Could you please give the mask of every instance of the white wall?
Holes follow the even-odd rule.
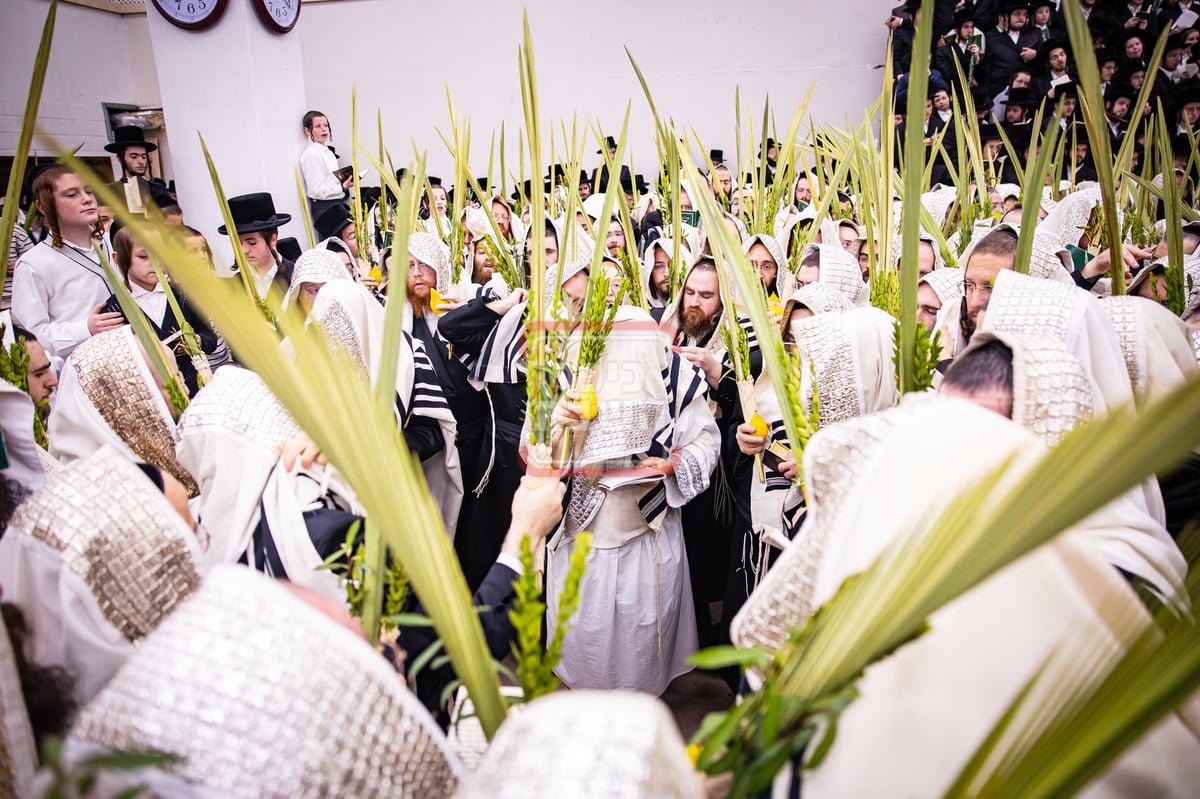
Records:
[[[102,103],[158,106],[157,81],[153,73],[144,16],[125,17],[93,9],[60,3],[54,40],[40,108],[39,124],[69,148],[82,144],[82,156],[107,156],[103,149],[108,140]],[[0,71],[0,154],[10,155],[14,152],[42,27],[49,5],[45,0],[0,0],[0,50],[3,54],[3,67]],[[34,151],[41,154],[51,154],[48,144],[35,138]]]
[[[652,119],[623,47],[628,46],[648,76],[660,111],[695,129],[706,145],[733,152],[734,88],[761,113],[763,98],[769,93],[779,128],[785,128],[796,105],[815,81],[810,113],[817,122],[858,121],[879,92],[886,34],[882,21],[895,0],[695,0],[689,4],[627,0],[529,0],[544,125],[578,112],[580,120],[595,119],[616,136],[626,103],[632,101],[630,143],[638,172],[655,172]],[[305,104],[281,113],[298,132],[274,144],[298,155],[300,119],[309,106],[330,114],[341,153],[349,154],[351,88],[357,80],[362,139],[374,150],[376,108],[382,108],[388,148],[398,165],[410,159],[413,140],[428,153],[431,173],[451,176],[451,161],[434,128],[447,129],[446,86],[462,114],[471,116],[476,176],[486,172],[488,139],[505,123],[509,171],[517,171],[517,129],[522,122],[517,60],[523,5],[515,0],[462,0],[422,4],[392,0],[336,0],[305,4],[296,29],[287,38],[301,45]],[[39,123],[71,147],[82,142],[84,155],[102,155],[106,134],[101,102],[154,106],[162,104],[146,15],[117,15],[66,4],[59,7],[59,22]],[[0,0],[0,42],[5,62],[0,74],[0,155],[13,152],[37,40],[48,4],[43,0]],[[213,86],[195,100],[213,105],[210,128],[241,126],[239,111],[220,100],[225,86]],[[185,35],[216,43],[216,30]],[[173,125],[166,119],[169,136],[193,136]],[[599,161],[589,146],[588,166]],[[237,164],[222,169],[240,175]],[[167,178],[176,172],[164,163]]]
[[[696,129],[705,146],[734,150],[734,90],[740,85],[743,106],[752,101],[761,118],[762,99],[769,93],[779,128],[784,128],[812,82],[817,82],[809,111],[818,122],[843,123],[847,114],[856,123],[879,93],[886,38],[883,22],[893,0],[700,0],[690,3],[607,0],[601,3],[574,0],[528,2],[535,49],[544,125],[576,112],[599,120],[607,133],[618,134],[626,103],[631,100],[630,141],[638,172],[656,172],[652,118],[623,46],[628,46],[649,80],[660,112]],[[505,123],[509,171],[516,171],[516,131],[522,118],[517,52],[522,33],[522,3],[511,0],[458,0],[442,3],[403,3],[392,0],[341,0],[305,5],[296,31],[302,38],[309,105],[330,114],[341,153],[349,148],[351,88],[357,80],[361,136],[374,151],[376,107],[382,108],[385,136],[396,164],[411,157],[411,138],[429,152],[429,169],[435,174],[449,175],[452,163],[433,128],[447,130],[446,85],[459,111],[472,119],[473,166],[478,176],[486,172],[488,140]],[[598,158],[589,148],[589,166]]]

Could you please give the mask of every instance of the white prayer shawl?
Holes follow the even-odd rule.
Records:
[[[1108,652],[1117,652],[1112,612],[1133,614],[1143,626],[1149,620],[1131,591],[1086,540],[1068,534],[1000,572],[933,615],[931,631],[868,669],[859,686],[861,696],[841,715],[837,742],[820,768],[805,777],[805,794],[813,796],[940,795],[1027,681],[1063,639],[1082,630],[1114,642]],[[855,463],[856,478],[844,497],[828,546],[818,563],[817,602],[827,600],[846,577],[865,568],[899,536],[918,535],[962,489],[974,485],[1008,456],[1016,456],[1005,484],[1011,485],[1038,457],[1042,446],[1028,433],[998,415],[962,401],[942,398],[915,406],[908,419],[892,428],[873,456]],[[805,472],[820,468],[820,432],[805,451]],[[1181,763],[1154,779],[1177,784],[1193,766]],[[890,502],[887,497],[927,497],[925,502]],[[929,491],[929,474],[940,475],[937,491]],[[939,752],[936,764],[918,753]],[[872,768],[862,769],[862,757],[870,757]],[[907,733],[897,738],[897,724]]]
[[[554,619],[577,533],[586,528],[593,533],[593,547],[581,588],[581,605],[556,672],[571,688],[602,688],[636,690],[659,695],[675,677],[691,669],[687,660],[698,644],[680,510],[706,488],[720,450],[720,434],[703,395],[704,379],[697,370],[670,350],[670,342],[641,310],[621,309],[621,327],[613,330],[595,375],[600,408],[576,454],[575,463],[604,464],[605,474],[595,483],[583,476],[574,478],[562,530],[550,544],[547,573],[548,619]],[[637,482],[648,477],[629,470],[645,455],[661,454],[674,462],[675,472],[660,481]],[[660,484],[665,491],[663,514],[648,516],[638,501],[654,498]]]
[[[179,459],[194,473],[201,492],[195,514],[205,542],[204,568],[233,563],[244,557],[254,567],[253,535],[266,513],[266,523],[288,579],[333,599],[345,600],[334,574],[315,570],[320,561],[309,536],[302,512],[317,505],[316,486],[331,494],[353,511],[365,516],[352,491],[330,466],[286,472],[278,461],[283,445],[301,433],[299,426],[256,374],[241,368],[221,369],[197,395],[180,419],[177,451]]]
[[[1101,299],[1102,306],[1109,316],[1116,330],[1136,400],[1142,406],[1161,398],[1177,388],[1188,379],[1194,379],[1200,371],[1191,343],[1187,325],[1165,307],[1152,300],[1135,296],[1112,296]]]
[[[282,308],[285,312],[291,303],[295,301],[304,284],[310,283],[323,285],[336,280],[353,280],[352,276],[339,256],[322,246],[302,252],[294,265],[290,284],[282,302]]]
[[[667,254],[668,258],[674,258],[674,241],[669,238],[657,238],[647,246],[640,263],[640,274],[643,290],[650,308],[660,308],[666,306],[665,302],[655,297],[651,289],[651,279],[654,266],[654,259],[655,251],[660,249]],[[680,257],[682,265],[686,272],[692,261],[691,252],[685,243],[680,243]]]
[[[0,543],[0,582],[4,587],[4,601],[18,605],[33,632],[31,658],[42,666],[63,666],[74,675],[73,699],[82,707],[103,688],[138,645],[174,607],[200,585],[200,550],[194,535],[156,486],[128,459],[111,448],[104,447],[56,473],[18,509]]]
[[[25,703],[17,665],[6,625],[0,619],[0,761],[8,767],[7,783],[15,799],[35,795],[34,778],[39,766],[34,737]]]
[[[89,456],[102,446],[109,446],[136,462],[146,462],[167,470],[195,495],[196,487],[192,478],[174,457],[175,420],[130,327],[126,326],[94,336],[79,346],[65,364],[56,393],[54,409],[50,416],[47,433],[50,443],[50,454],[64,465]]]
[[[862,280],[862,272],[857,260],[838,244],[808,244],[801,255],[801,261],[813,253],[819,253],[819,274],[817,282],[829,285],[839,291],[855,306],[864,306],[870,304],[870,286]],[[783,287],[784,295],[790,295],[797,286],[796,273],[789,270],[786,274]]]
[[[455,531],[463,493],[461,470],[456,445],[456,423],[449,409],[436,374],[420,342],[405,334],[401,342],[395,386],[398,407],[397,422],[402,428],[411,414],[435,420],[443,433],[443,452],[422,462],[428,488],[440,508],[449,536]],[[382,369],[385,311],[366,288],[354,282],[338,281],[324,285],[318,294],[309,321],[319,324],[331,341],[341,348],[350,360],[364,370],[364,375],[373,383]]]
[[[40,488],[45,479],[45,471],[42,467],[38,452],[40,448],[34,439],[33,430],[35,408],[29,394],[0,378],[0,425],[9,463],[4,476],[14,480],[31,492]]]
[[[929,331],[931,339],[942,346],[941,358],[953,357],[954,344],[957,337],[957,323],[963,292],[963,270],[955,268],[938,269],[921,277],[918,282],[928,284],[939,298],[941,305],[937,313],[933,330]]]

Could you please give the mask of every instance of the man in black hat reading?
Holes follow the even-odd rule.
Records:
[[[157,149],[157,145],[145,139],[143,130],[136,126],[118,126],[113,130],[114,140],[105,146],[105,150],[118,156],[122,171],[121,179],[106,186],[119,197],[124,197],[128,209],[134,213],[145,213],[145,203],[151,202],[160,207],[173,206],[175,202],[161,185],[150,182],[149,154]]]
[[[980,68],[983,57],[983,36],[976,34],[974,6],[967,4],[954,12],[954,34],[944,39],[944,43],[937,47],[935,54],[935,67],[952,86],[956,87],[956,93],[961,99],[966,91],[980,85],[982,74],[976,75],[975,71]],[[964,87],[959,80],[958,69],[969,84]]]
[[[260,298],[265,298],[273,283],[286,292],[292,274],[293,262],[282,259],[277,250],[278,228],[291,220],[291,215],[276,212],[272,196],[264,191],[229,198],[228,203],[240,247],[253,273],[251,277]],[[230,235],[226,225],[221,225],[217,231],[223,235]],[[230,267],[231,272],[237,274],[237,264]]]

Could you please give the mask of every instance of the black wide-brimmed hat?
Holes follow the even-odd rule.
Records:
[[[613,136],[606,136],[605,141],[605,147],[608,149],[616,149],[618,146]],[[596,151],[597,154],[601,154],[604,152],[603,148]]]
[[[282,258],[288,261],[296,261],[302,253],[301,245],[295,237],[279,238],[276,244],[276,250]]]
[[[324,210],[314,221],[314,227],[320,239],[336,238],[353,220],[349,207],[343,203],[337,203]]]
[[[711,149],[709,153],[709,160],[715,165],[724,162],[724,154],[722,149]]]
[[[953,17],[953,27],[956,29],[967,22],[975,22],[975,9],[972,4],[968,3],[961,8],[955,10]]]
[[[1029,87],[1009,88],[1007,99],[1003,100],[1001,104],[1007,106],[1019,106],[1029,108],[1033,108],[1037,107],[1038,103],[1034,98],[1032,90]]]
[[[151,142],[146,141],[142,127],[131,126],[119,126],[113,129],[114,140],[103,148],[107,151],[116,154],[123,154],[125,148],[132,146],[144,147],[147,153],[157,150],[157,145]]]
[[[1030,11],[1030,3],[1022,1],[1012,2],[1002,2],[996,10],[997,15],[1008,14],[1018,10]]]
[[[275,229],[291,221],[290,214],[276,212],[271,194],[263,192],[234,196],[227,200],[234,224],[239,234]],[[228,230],[224,224],[218,227],[218,234],[228,235]]]

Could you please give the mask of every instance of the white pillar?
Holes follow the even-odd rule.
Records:
[[[291,214],[293,220],[280,230],[280,237],[295,236],[303,242],[303,225],[294,175],[304,140],[301,121],[306,109],[300,38],[296,30],[282,36],[269,31],[260,21],[249,0],[232,0],[216,25],[203,31],[186,31],[171,24],[152,7],[147,13],[179,201],[187,223],[201,231],[208,239],[218,266],[232,263],[232,252],[227,237],[216,234],[222,218],[196,132],[202,133],[217,168],[227,197],[264,190],[272,193],[277,211]]]

